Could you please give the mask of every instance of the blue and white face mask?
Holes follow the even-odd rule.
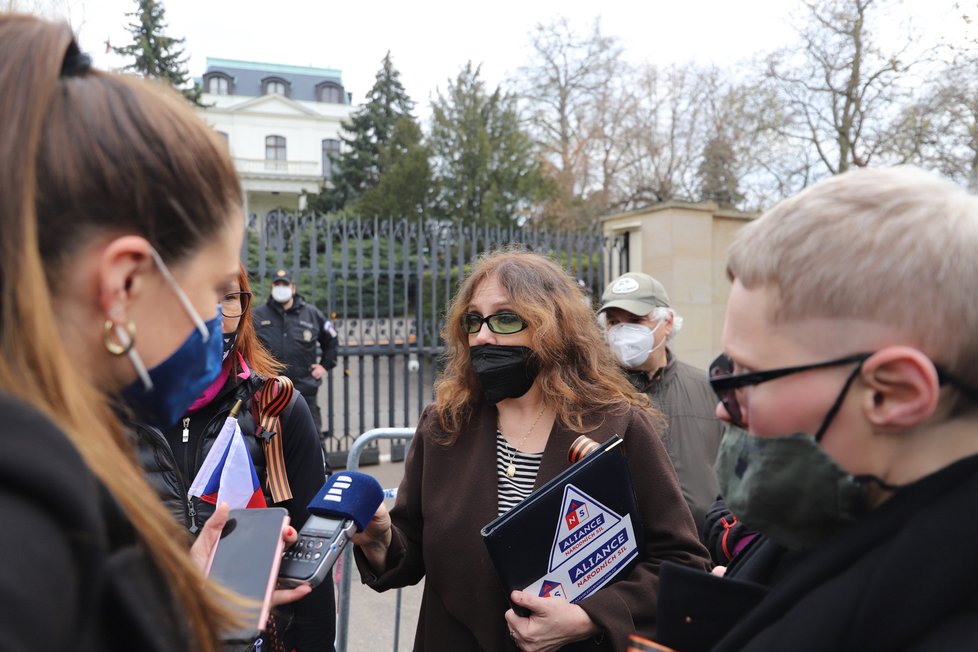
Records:
[[[195,329],[177,350],[161,363],[148,371],[134,347],[130,347],[127,354],[140,377],[122,390],[122,396],[133,412],[133,416],[142,422],[158,428],[167,428],[177,423],[197,397],[213,382],[220,372],[223,357],[222,318],[220,311],[210,320],[204,322],[155,250],[151,249],[151,255],[164,278],[173,290],[181,304],[195,325]],[[120,327],[115,331],[123,345],[127,346],[130,340],[125,330]]]

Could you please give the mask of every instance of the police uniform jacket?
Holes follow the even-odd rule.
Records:
[[[338,353],[337,334],[332,324],[315,305],[306,302],[300,295],[295,294],[291,308],[287,309],[270,297],[264,305],[255,308],[253,317],[256,334],[273,356],[286,365],[285,375],[292,380],[297,391],[305,395],[315,395],[322,381],[311,376],[311,367],[317,360],[317,344],[321,352],[318,358],[318,363],[328,370],[336,366]]]
[[[405,463],[405,471],[392,512],[393,537],[384,572],[376,577],[359,550],[355,550],[363,580],[378,591],[425,581],[422,605],[413,649],[426,651],[515,650],[503,614],[509,609],[508,596],[497,575],[480,534],[481,528],[498,515],[496,460],[496,407],[482,404],[451,447],[440,445],[432,439],[440,431],[435,410],[430,405],[423,413]],[[659,567],[665,559],[706,570],[709,562],[705,549],[700,544],[669,459],[646,411],[630,407],[617,414],[597,412],[589,416],[590,424],[599,426],[587,435],[600,442],[618,433],[623,439],[646,534],[642,560],[622,578],[578,603],[604,632],[596,638],[565,648],[626,651],[628,633],[640,632],[649,637],[654,629]],[[567,451],[579,434],[557,423],[549,435],[535,484],[537,488],[568,467]]]

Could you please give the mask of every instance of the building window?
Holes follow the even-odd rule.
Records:
[[[340,150],[340,141],[336,139],[322,139],[322,166],[324,179],[331,179],[335,169],[335,164],[331,155],[338,155]]]
[[[276,94],[288,97],[288,83],[286,80],[279,78],[267,78],[262,81],[262,91],[263,95],[267,95]]]
[[[223,74],[218,73],[205,76],[205,89],[207,93],[218,95],[231,95],[232,84],[230,77]]]
[[[334,82],[325,82],[317,85],[317,90],[318,98],[320,102],[328,103],[345,104],[344,97],[344,88]]]
[[[287,165],[286,156],[286,141],[285,137],[276,135],[266,136],[265,143],[265,151],[266,169],[277,170],[285,170]]]

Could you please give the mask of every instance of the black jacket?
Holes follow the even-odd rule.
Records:
[[[291,379],[299,392],[305,395],[315,394],[322,381],[311,376],[311,366],[317,362],[317,343],[321,351],[318,362],[328,370],[336,366],[338,353],[338,342],[336,332],[331,321],[327,320],[317,307],[307,302],[298,294],[293,297],[293,305],[287,310],[270,297],[265,305],[255,307],[253,317],[255,330],[259,338],[272,355],[287,366],[285,375]]]
[[[718,498],[706,512],[704,525],[700,535],[702,541],[709,551],[713,560],[716,564],[726,566],[730,564],[735,554],[746,546],[752,538],[756,537],[757,533],[748,529],[728,508],[723,498]]]
[[[0,614],[1,650],[85,651],[128,650],[165,651],[195,649],[186,630],[187,619],[172,599],[163,580],[120,508],[91,472],[67,437],[44,416],[15,398],[0,393],[0,435],[4,444],[0,462],[0,593],[4,597]]]
[[[247,381],[232,376],[212,402],[185,418],[182,422],[164,432],[143,426],[138,427],[140,460],[152,484],[178,519],[195,533],[213,512],[214,506],[195,497],[187,499],[187,490],[219,433],[237,399],[246,401],[237,419],[270,507],[273,503],[265,485],[265,457],[255,433],[255,424],[251,398],[263,387],[264,379],[253,374]],[[300,530],[309,515],[305,507],[325,481],[323,454],[307,404],[296,392],[282,414],[284,459],[293,499],[275,505],[289,510],[292,526]],[[324,582],[309,595],[294,605],[294,625],[289,629],[287,642],[297,645],[299,652],[331,650],[335,633],[335,611],[332,582]],[[187,443],[183,442],[184,423],[187,423]],[[279,608],[288,615],[289,609]]]
[[[660,605],[674,596],[686,606],[671,613],[667,624],[660,619],[659,641],[683,652],[710,650],[715,652],[784,650],[819,652],[834,650],[935,652],[953,650],[978,650],[978,564],[974,563],[975,543],[978,539],[978,519],[971,517],[978,492],[978,456],[972,456],[911,484],[831,541],[805,552],[789,552],[762,536],[754,540],[732,563],[718,590],[715,582],[680,572],[669,578],[664,571],[660,592]]]

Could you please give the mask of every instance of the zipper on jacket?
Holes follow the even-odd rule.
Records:
[[[202,450],[207,431],[221,415],[220,412],[207,423],[198,438],[193,456],[189,447],[184,447],[183,452],[184,463],[178,474],[183,477],[183,470],[192,471],[196,468],[202,456]],[[188,531],[195,536],[201,528],[196,510],[189,492],[185,492],[186,500],[186,508],[189,520]],[[184,417],[182,421],[182,441],[186,444],[189,440],[189,433],[190,417]],[[196,476],[196,473],[193,478],[189,478],[186,482],[191,484]],[[190,466],[191,456],[195,462],[194,466]]]
[[[141,430],[148,433],[157,443],[159,447],[164,453],[168,455],[173,464],[172,468],[174,476],[178,484],[177,490],[178,494],[186,497],[186,514],[189,519],[190,527],[190,531],[195,534],[199,527],[197,524],[196,512],[192,505],[188,494],[186,481],[182,470],[177,462],[176,457],[165,435],[157,429],[149,426],[140,426]]]
[[[190,452],[189,447],[184,447],[184,466],[189,471],[197,468],[199,473],[199,468],[202,463],[203,451],[203,446],[209,432],[219,423],[222,425],[230,413],[230,409],[218,411],[214,417],[210,419],[201,431],[197,440],[193,457],[194,465],[190,467]],[[186,503],[190,520],[189,532],[195,536],[201,528],[198,518],[198,514],[193,504],[193,500],[188,491]],[[189,441],[189,429],[190,417],[183,417],[183,442]],[[220,428],[216,431],[220,434]]]
[[[192,534],[196,534],[200,528],[199,528],[197,520],[197,513],[192,502],[192,498],[188,495],[186,500],[189,518],[190,520],[189,532]]]

